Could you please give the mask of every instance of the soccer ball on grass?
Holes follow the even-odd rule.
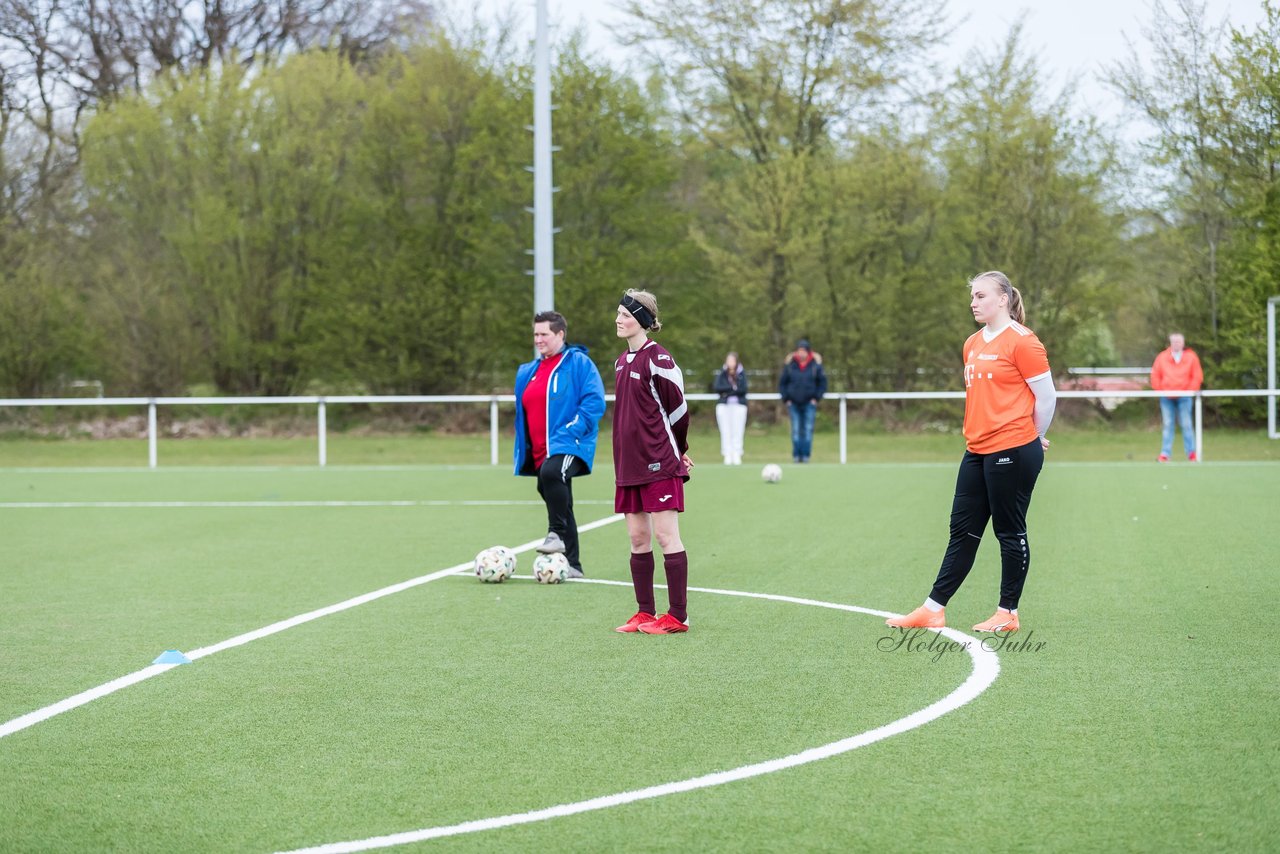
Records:
[[[533,574],[537,581],[543,584],[559,584],[567,579],[570,567],[567,559],[563,553],[554,553],[550,554],[540,554],[533,562]]]
[[[475,574],[481,582],[492,583],[500,583],[511,577],[516,572],[517,560],[515,552],[504,546],[495,546],[485,549],[478,553],[475,559]]]
[[[768,483],[776,483],[780,481],[782,477],[782,468],[777,464],[771,463],[764,466],[761,473],[762,479]]]

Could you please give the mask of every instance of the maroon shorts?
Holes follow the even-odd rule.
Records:
[[[615,493],[615,513],[651,513],[669,510],[684,511],[683,480],[678,477],[639,485],[627,486],[617,486]]]

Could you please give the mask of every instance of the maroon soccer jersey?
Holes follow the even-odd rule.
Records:
[[[616,483],[621,486],[637,485],[674,477],[688,481],[688,471],[681,458],[688,448],[687,437],[689,418],[681,371],[670,354],[659,344],[649,340],[636,352],[625,351],[615,362],[615,409],[613,423],[613,449]]]

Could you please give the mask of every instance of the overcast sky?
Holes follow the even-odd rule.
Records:
[[[1078,94],[1082,107],[1104,118],[1115,118],[1119,111],[1118,100],[1096,81],[1096,71],[1126,54],[1125,36],[1142,48],[1141,30],[1152,20],[1150,0],[949,0],[947,9],[953,22],[964,19],[940,57],[948,67],[956,67],[975,46],[988,51],[1002,41],[1020,14],[1025,14],[1024,46],[1039,55],[1044,70],[1050,74],[1051,91],[1056,91],[1071,75],[1079,75]],[[623,18],[610,0],[548,0],[551,18],[569,28],[580,23],[586,27],[591,47],[605,56],[625,58],[624,50],[613,39],[606,26]],[[1253,26],[1262,21],[1262,0],[1209,0],[1207,7],[1211,21],[1226,19],[1237,26]],[[476,0],[482,9],[509,5],[524,13],[531,34],[534,17],[535,0]],[[1166,7],[1171,7],[1176,0],[1166,0]]]

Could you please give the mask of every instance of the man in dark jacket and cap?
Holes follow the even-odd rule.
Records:
[[[790,417],[793,460],[798,463],[808,462],[811,452],[813,432],[818,401],[822,399],[826,392],[827,380],[820,355],[812,351],[809,340],[801,338],[797,343],[796,349],[788,355],[779,380],[779,393],[782,400],[786,403]]]

